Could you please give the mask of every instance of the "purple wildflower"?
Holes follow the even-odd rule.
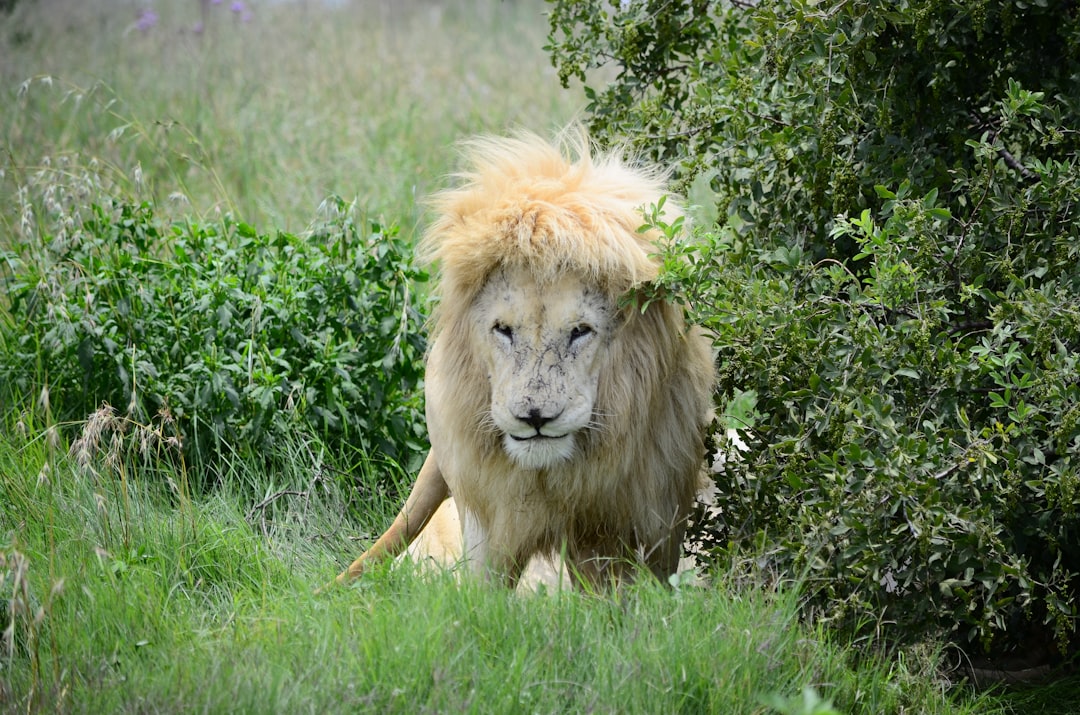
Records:
[[[156,12],[149,8],[145,8],[140,13],[136,22],[136,27],[139,31],[146,32],[153,28],[157,23],[159,18]]]
[[[245,6],[242,0],[236,0],[231,4],[230,8],[233,13],[239,14],[244,12]]]

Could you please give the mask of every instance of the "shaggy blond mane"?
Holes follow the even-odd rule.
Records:
[[[441,299],[434,325],[446,320],[441,313],[466,310],[492,271],[499,265],[526,265],[541,281],[567,271],[577,273],[617,297],[657,276],[657,266],[651,256],[658,232],[636,232],[643,222],[642,211],[664,197],[666,176],[657,170],[630,167],[617,152],[595,155],[585,131],[573,128],[563,132],[555,145],[526,132],[512,138],[480,137],[463,144],[465,161],[473,170],[457,174],[461,185],[436,195],[430,203],[437,216],[420,243],[421,258],[442,264]],[[672,203],[665,214],[669,222],[679,213]]]

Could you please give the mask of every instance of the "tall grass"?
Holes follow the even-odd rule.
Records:
[[[610,599],[572,593],[527,597],[400,568],[375,572],[354,587],[316,596],[310,590],[354,550],[343,536],[341,513],[348,494],[332,479],[318,479],[327,469],[316,441],[296,441],[290,469],[269,479],[238,462],[235,486],[250,480],[273,492],[255,498],[247,488],[228,488],[183,503],[160,475],[148,476],[138,461],[113,460],[111,446],[103,444],[89,462],[69,457],[30,435],[30,439],[0,438],[0,499],[12,506],[0,512],[0,582],[4,586],[0,609],[8,631],[0,649],[0,703],[4,710],[30,712],[612,712],[987,713],[989,702],[950,700],[929,656],[899,666],[870,661],[858,664],[820,629],[798,624],[796,593],[764,589],[750,597],[745,585],[723,579],[709,588],[681,587],[673,592],[648,582]],[[385,516],[389,503],[372,505],[371,513]]]
[[[230,11],[230,4],[190,1],[154,4],[157,21],[143,31],[136,24],[143,3],[22,0],[0,31],[0,139],[8,156],[3,190],[9,191],[44,160],[75,152],[114,167],[118,177],[163,206],[176,202],[182,212],[231,211],[264,228],[303,229],[321,199],[333,192],[412,229],[421,215],[416,200],[438,187],[454,163],[453,142],[471,134],[520,126],[544,132],[571,119],[581,104],[580,94],[564,92],[541,49],[547,32],[542,3],[536,1],[447,3],[363,1],[329,9],[319,2],[249,3],[250,18]]]

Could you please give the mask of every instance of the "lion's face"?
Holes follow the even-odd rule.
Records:
[[[542,285],[525,269],[504,267],[493,273],[472,307],[473,324],[478,329],[479,353],[487,368],[491,389],[490,420],[501,435],[505,451],[521,467],[536,469],[551,467],[572,457],[581,446],[581,432],[592,425],[602,355],[609,343],[617,311],[604,294],[571,274]]]

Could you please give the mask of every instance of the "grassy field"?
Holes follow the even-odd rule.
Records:
[[[522,597],[438,576],[425,578],[407,568],[373,574],[356,585],[316,596],[311,591],[359,548],[349,537],[364,527],[343,522],[349,496],[332,480],[315,479],[334,465],[323,463],[316,443],[297,441],[291,468],[271,477],[238,463],[231,487],[193,498],[184,491],[182,473],[110,459],[108,445],[98,447],[89,461],[68,458],[43,438],[24,441],[0,440],[0,498],[5,507],[0,519],[0,581],[10,638],[0,655],[0,709],[13,712],[560,712],[889,713],[973,713],[989,711],[986,701],[956,702],[936,674],[932,652],[889,663],[860,662],[823,632],[796,622],[796,593],[749,589],[732,578],[705,588],[685,586],[672,591],[647,583],[613,599],[570,593]],[[371,516],[385,515],[390,504],[372,503]]]
[[[6,192],[44,162],[96,158],[118,183],[179,212],[232,211],[258,226],[302,230],[325,195],[336,194],[412,229],[421,213],[417,200],[440,186],[455,163],[454,143],[470,134],[521,127],[546,133],[574,117],[583,102],[581,93],[563,92],[542,48],[547,30],[542,4],[535,2],[355,2],[333,10],[317,2],[251,3],[247,15],[230,11],[230,2],[200,4],[199,0],[156,3],[153,26],[140,30],[140,2],[21,1],[0,30],[0,139],[7,150]]]
[[[44,379],[15,404],[0,409],[0,712],[469,712],[982,713],[1004,709],[988,698],[950,687],[933,646],[876,660],[873,646],[837,643],[824,629],[797,621],[798,593],[753,577],[717,576],[709,587],[640,585],[614,599],[570,594],[524,598],[402,568],[375,573],[350,588],[312,594],[386,525],[398,497],[385,487],[387,472],[405,488],[408,478],[389,465],[344,461],[302,431],[275,449],[274,468],[242,458],[224,461],[216,489],[200,491],[163,434],[125,421],[104,432],[100,416],[61,431],[52,419]],[[545,132],[569,121],[581,107],[581,94],[560,90],[542,49],[546,29],[541,2],[485,0],[453,6],[426,2],[354,2],[334,10],[315,2],[262,3],[234,13],[229,3],[157,2],[150,17],[141,3],[22,0],[0,25],[0,167],[0,250],[33,231],[40,210],[63,216],[101,194],[145,199],[179,220],[228,212],[266,229],[304,230],[327,194],[339,195],[413,233],[423,220],[422,197],[442,185],[454,165],[454,142],[470,134],[519,126]]]

